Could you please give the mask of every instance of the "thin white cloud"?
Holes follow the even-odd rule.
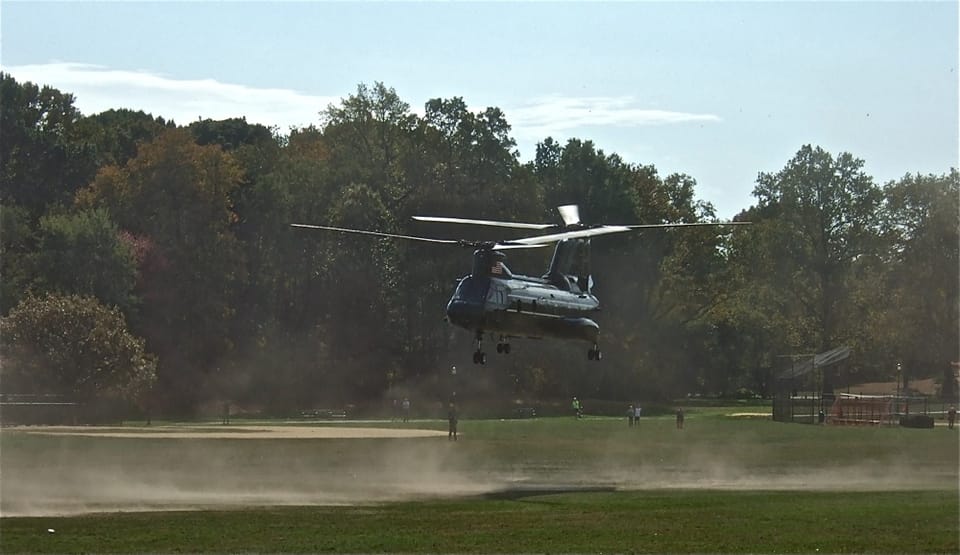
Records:
[[[146,71],[117,70],[91,64],[56,62],[45,64],[4,66],[3,70],[21,82],[30,81],[40,85],[48,85],[74,95],[76,107],[84,114],[94,114],[110,109],[124,108],[144,111],[184,125],[201,118],[208,119],[222,119],[245,116],[248,122],[277,127],[281,132],[285,132],[292,126],[301,127],[317,123],[319,119],[318,113],[332,103],[339,103],[339,97],[309,95],[288,89],[270,88],[258,88],[221,82],[211,79],[194,80],[176,79]]]
[[[548,136],[563,134],[568,131],[588,127],[630,127],[673,124],[697,122],[702,123],[720,122],[721,118],[717,115],[642,108],[634,97],[629,96],[609,97],[576,97],[548,96],[535,99],[530,102],[504,111],[516,134],[542,138]]]
[[[44,64],[5,66],[1,68],[21,82],[30,81],[40,85],[50,85],[75,96],[75,105],[86,115],[113,109],[124,108],[144,111],[185,125],[200,118],[211,119],[246,117],[247,121],[276,127],[282,132],[320,122],[318,113],[331,104],[339,104],[342,97],[310,95],[288,89],[255,87],[221,82],[211,79],[177,79],[149,71],[117,70],[98,65],[72,62],[53,62]],[[585,132],[585,128],[618,128],[698,122],[711,123],[722,121],[718,115],[643,108],[634,97],[566,97],[554,95],[536,98],[503,110],[518,142],[538,141],[548,136],[558,137]],[[414,108],[413,112],[422,115],[422,111]]]

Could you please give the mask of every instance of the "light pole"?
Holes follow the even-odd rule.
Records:
[[[900,387],[902,375],[902,365],[899,361],[896,366],[896,416],[899,416],[901,399],[900,398]]]

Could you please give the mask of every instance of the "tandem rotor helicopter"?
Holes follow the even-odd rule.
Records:
[[[555,230],[555,233],[500,241],[477,241],[441,239],[320,225],[293,223],[292,227],[314,229],[451,245],[474,248],[472,272],[460,279],[446,307],[447,321],[474,333],[476,344],[472,362],[480,365],[487,363],[482,341],[486,333],[498,338],[497,353],[509,354],[511,350],[510,338],[553,338],[584,341],[592,345],[587,352],[587,359],[601,361],[602,353],[598,343],[599,325],[588,316],[600,310],[600,302],[592,292],[593,280],[590,270],[590,239],[596,236],[646,229],[748,224],[744,222],[645,224],[635,225],[586,225],[581,223],[577,204],[557,207],[564,224],[541,224],[426,216],[412,216],[417,221],[487,226],[533,230]],[[515,274],[505,265],[505,250],[544,247],[556,243],[555,249],[546,273],[541,278]]]

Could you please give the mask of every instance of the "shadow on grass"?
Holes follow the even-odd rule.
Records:
[[[532,497],[573,493],[612,492],[617,491],[617,488],[612,486],[564,486],[538,485],[534,486],[512,487],[506,488],[487,493],[480,496],[482,499],[501,500],[517,500]]]

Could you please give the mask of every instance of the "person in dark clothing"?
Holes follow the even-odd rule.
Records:
[[[457,441],[458,437],[457,427],[458,423],[458,415],[456,406],[454,402],[450,402],[448,406],[448,421],[449,427],[448,436],[448,440]]]

